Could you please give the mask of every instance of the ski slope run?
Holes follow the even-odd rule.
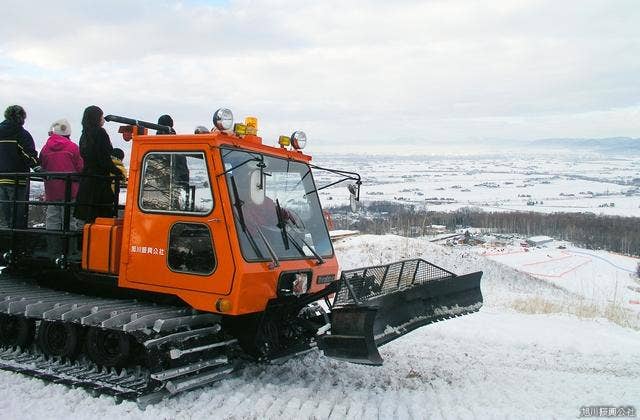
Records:
[[[486,257],[548,282],[582,297],[598,306],[617,305],[636,313],[636,319],[640,321],[640,280],[636,275],[636,267],[640,261],[636,258],[616,254],[601,250],[596,251],[577,248],[560,241],[554,241],[539,247],[523,248],[519,246],[507,246],[487,251],[481,251]]]
[[[130,402],[117,403],[109,397],[94,398],[85,392],[7,372],[0,372],[0,418],[43,419],[129,418],[142,419],[223,418],[325,419],[466,418],[577,418],[582,406],[640,406],[640,332],[623,328],[602,319],[588,320],[560,314],[524,314],[514,311],[511,305],[514,300],[541,297],[571,299],[574,295],[569,291],[468,251],[439,247],[424,240],[385,236],[346,237],[335,245],[345,269],[409,258],[422,257],[457,273],[482,270],[485,305],[479,313],[427,326],[381,348],[385,364],[380,367],[358,366],[330,359],[317,352],[277,365],[248,367],[234,377],[215,385],[187,393],[142,410]]]

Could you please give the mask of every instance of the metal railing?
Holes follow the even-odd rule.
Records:
[[[399,290],[407,289],[412,286],[432,281],[456,278],[455,274],[422,259],[411,259],[388,264],[343,271],[340,280],[334,303],[335,305],[360,304],[373,297],[390,293]]]
[[[110,207],[115,218],[119,210],[125,207],[119,203],[121,177],[61,172],[30,172],[26,173],[0,173],[0,179],[13,179],[13,184],[2,184],[4,188],[13,188],[13,199],[0,199],[0,205],[11,204],[11,216],[7,221],[4,214],[0,215],[7,226],[0,225],[0,236],[2,240],[2,252],[14,249],[17,242],[23,242],[20,247],[25,249],[28,244],[23,243],[34,240],[34,234],[62,238],[63,255],[68,255],[71,238],[78,238],[82,236],[82,230],[73,229],[71,225],[72,216],[76,207],[80,205],[92,208],[99,208]],[[114,203],[77,203],[73,196],[73,185],[87,178],[96,178],[110,181],[114,191]],[[62,221],[60,229],[46,229],[46,216],[42,219],[43,226],[29,226],[29,216],[33,208],[42,206],[58,206],[63,208],[62,215]],[[44,198],[44,182],[55,180],[64,181],[64,199],[60,201],[49,201]],[[42,183],[43,198],[36,200],[31,198],[32,186],[36,183]]]

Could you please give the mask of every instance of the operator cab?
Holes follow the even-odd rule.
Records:
[[[262,154],[226,148],[221,148],[220,152],[224,166],[231,201],[234,208],[234,220],[243,257],[248,262],[271,260],[274,265],[281,260],[307,258],[315,258],[320,262],[333,255],[333,251],[311,172],[308,164]]]
[[[281,136],[276,147],[265,145],[257,134],[257,119],[249,117],[241,124],[233,124],[232,112],[219,109],[214,115],[215,130],[210,133],[168,136],[133,135],[129,188],[124,220],[118,279],[118,286],[177,295],[193,308],[235,315],[261,312],[270,300],[315,293],[336,279],[338,267],[319,200],[317,187],[313,179],[311,157],[302,153],[307,138],[299,130],[291,136]],[[108,115],[107,120],[147,127],[147,123]],[[358,174],[338,173],[345,179],[359,180]]]

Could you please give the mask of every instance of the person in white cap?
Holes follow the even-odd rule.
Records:
[[[53,122],[49,131],[49,137],[40,153],[41,165],[44,172],[80,173],[83,168],[83,160],[80,154],[78,146],[70,140],[71,126],[65,118]],[[64,176],[50,176],[45,182],[45,202],[64,202],[66,189]],[[51,205],[47,206],[45,227],[49,230],[62,230],[65,207],[61,205]],[[78,184],[77,179],[71,184],[70,195],[70,200],[74,202],[78,191]],[[50,248],[58,248],[53,250],[58,252],[61,244],[58,238],[52,238],[48,242]],[[71,215],[69,229],[74,230],[78,229],[83,225]],[[69,211],[74,210],[69,207]]]

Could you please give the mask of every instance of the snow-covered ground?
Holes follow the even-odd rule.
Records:
[[[568,245],[556,241],[537,247],[508,246],[483,249],[480,253],[488,258],[502,263],[538,278],[549,282],[581,296],[599,305],[608,304],[620,305],[625,308],[640,313],[640,282],[635,274],[639,259],[627,256],[614,254],[606,251],[587,250]]]
[[[276,418],[280,419],[331,418],[381,418],[577,418],[583,406],[640,407],[640,331],[622,327],[602,318],[582,318],[562,313],[522,313],[515,309],[522,300],[545,299],[577,303],[584,299],[576,290],[526,274],[517,263],[512,267],[479,255],[478,250],[436,246],[425,239],[365,235],[341,239],[335,247],[345,269],[408,258],[422,257],[457,273],[484,270],[482,288],[486,305],[475,314],[423,327],[383,347],[380,352],[386,361],[382,367],[359,366],[333,360],[318,353],[312,353],[277,366],[251,366],[232,378],[141,410],[131,402],[117,404],[109,397],[93,398],[85,392],[6,372],[0,372],[0,418],[51,418],[142,418],[147,419],[202,418]],[[599,275],[592,278],[599,283]]]

